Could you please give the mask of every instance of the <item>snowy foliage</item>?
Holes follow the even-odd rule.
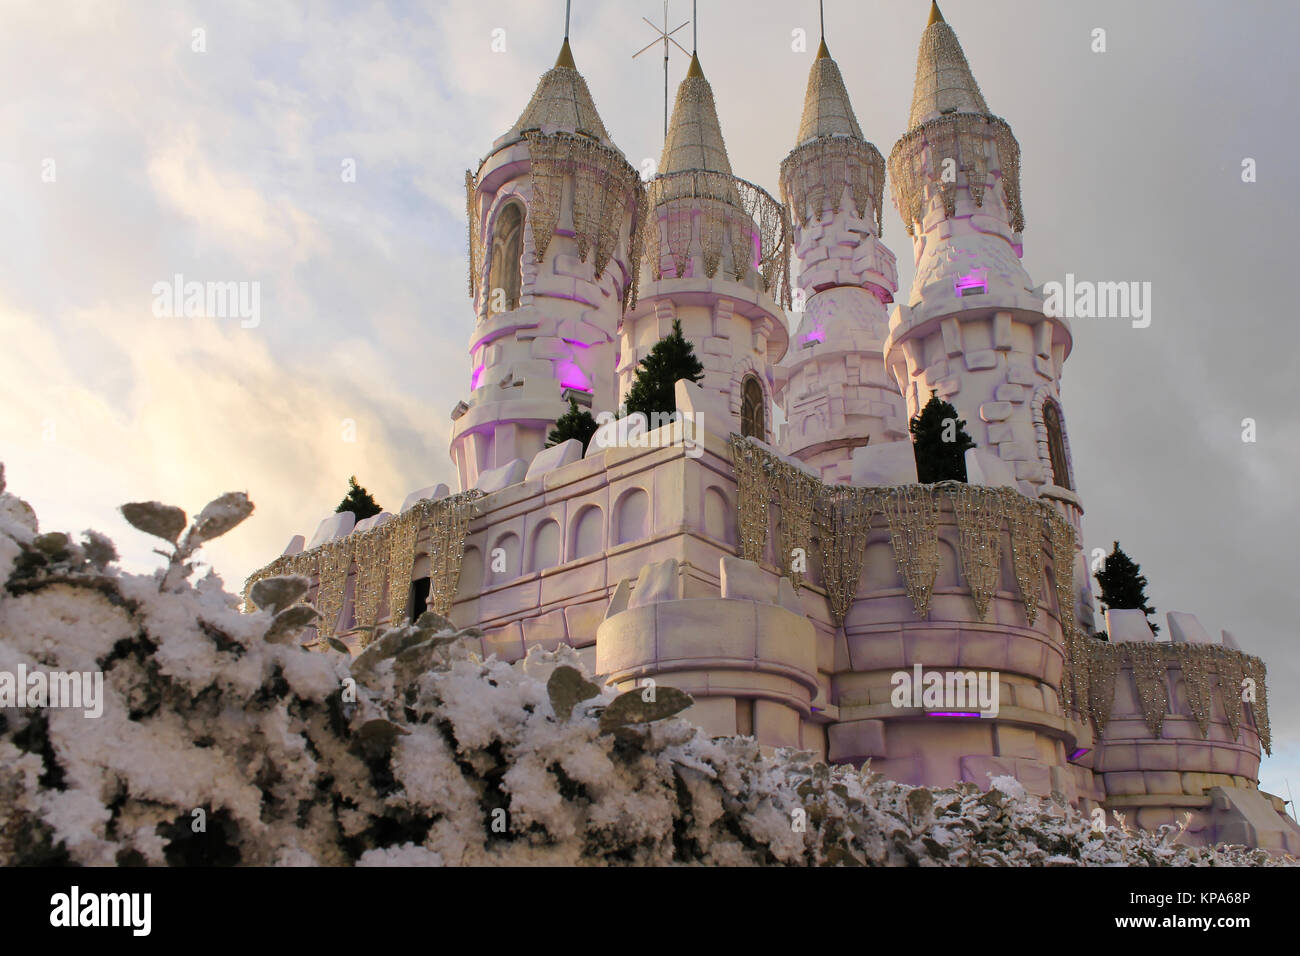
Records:
[[[388,631],[358,658],[305,650],[312,613],[302,613],[303,581],[267,584],[256,613],[244,614],[212,573],[193,584],[175,560],[151,577],[118,572],[110,542],[89,531],[81,544],[64,535],[40,535],[31,507],[4,492],[0,476],[0,669],[103,670],[106,702],[97,720],[67,708],[0,710],[0,864],[477,865],[481,864],[1092,865],[1253,865],[1271,861],[1261,852],[1176,846],[1176,831],[1093,833],[1089,818],[1057,803],[1028,797],[1013,780],[998,779],[987,793],[971,785],[939,790],[907,787],[849,767],[829,767],[803,752],[762,756],[752,738],[709,738],[676,714],[690,699],[661,686],[652,702],[602,686],[583,671],[573,650],[533,651],[516,665],[479,657],[478,635],[427,614],[415,625]],[[248,512],[242,500],[231,499],[194,534],[204,538]],[[149,517],[175,543],[184,520],[153,508]]]

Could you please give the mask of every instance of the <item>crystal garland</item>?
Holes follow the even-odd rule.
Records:
[[[958,182],[942,180],[940,168],[944,159],[953,159],[960,170],[966,172],[969,191],[977,206],[983,207],[985,186],[988,178],[988,146],[991,141],[998,153],[1001,165],[1000,177],[1012,232],[1023,232],[1024,218],[1020,192],[1019,145],[1006,121],[992,115],[973,113],[951,113],[919,125],[903,136],[894,147],[889,160],[889,174],[896,203],[905,222],[908,234],[913,236],[917,222],[923,222],[931,188],[938,188],[948,218],[955,214]]]
[[[1211,694],[1209,674],[1213,648],[1207,645],[1189,644],[1184,648],[1179,661],[1189,709],[1200,731],[1202,738],[1207,738],[1211,715]]]
[[[428,608],[438,615],[445,616],[450,613],[458,586],[464,555],[464,543],[476,500],[482,496],[481,492],[470,490],[432,503],[430,519],[430,571],[431,585]]]
[[[827,206],[836,214],[841,212],[844,187],[848,186],[857,216],[864,219],[874,210],[878,238],[882,233],[882,205],[885,170],[884,159],[873,144],[842,136],[822,136],[803,144],[790,153],[782,163],[780,174],[782,193],[793,220],[801,223],[821,217]]]
[[[1065,518],[1053,510],[1047,509],[1048,530],[1053,552],[1053,573],[1057,595],[1058,613],[1065,652],[1065,669],[1062,680],[1063,695],[1074,708],[1086,713],[1089,701],[1087,653],[1083,641],[1090,639],[1080,636],[1075,623],[1074,604],[1073,569],[1075,550],[1075,538],[1073,528]]]
[[[959,534],[959,549],[964,579],[970,591],[980,621],[986,619],[991,599],[995,595],[1001,572],[1001,532],[1006,506],[1006,498],[996,491],[955,481],[944,485],[952,502]]]
[[[471,300],[477,297],[480,270],[484,261],[484,252],[476,200],[477,178],[471,171],[466,170],[465,179],[467,198],[468,243],[469,267],[468,285]]]
[[[803,470],[783,462],[776,470],[773,483],[779,510],[778,536],[781,553],[781,563],[796,592],[801,588],[804,573],[794,568],[793,553],[796,548],[803,549],[806,561],[811,550],[813,517],[820,481]]]
[[[320,547],[319,585],[315,606],[320,616],[317,626],[319,641],[324,642],[333,637],[344,602],[347,582],[353,556],[353,536],[348,536],[328,542]]]
[[[738,503],[737,510],[740,557],[758,563],[764,560],[767,542],[771,460],[746,438],[732,433],[730,440],[737,483]]]
[[[883,490],[880,496],[883,510],[888,521],[897,566],[918,617],[928,617],[930,599],[939,564],[937,521],[938,510],[935,498],[925,486],[907,485]]]
[[[1229,648],[1220,653],[1218,672],[1218,683],[1228,725],[1234,742],[1238,737],[1242,713],[1242,682],[1244,675],[1244,663],[1242,658],[1230,652]]]
[[[387,523],[354,536],[353,556],[357,569],[354,603],[355,613],[355,627],[360,628],[374,628],[378,623],[385,597],[388,566],[389,533],[385,531]],[[362,632],[361,647],[367,646],[373,638],[373,632]]]
[[[724,236],[729,236],[732,255],[731,277],[744,282],[754,264],[754,244],[758,240],[757,269],[765,289],[782,307],[791,308],[788,256],[792,245],[792,232],[786,208],[758,186],[728,174],[708,170],[691,169],[657,176],[649,184],[647,204],[655,213],[644,218],[642,247],[655,279],[663,278],[663,256],[671,257],[675,277],[684,277],[692,243],[698,234],[707,277],[713,278],[720,264]]]
[[[1164,717],[1168,710],[1167,664],[1164,653],[1164,645],[1152,642],[1134,642],[1123,645],[1133,671],[1135,686],[1144,720],[1152,736],[1157,738],[1161,736]]]
[[[1261,658],[1246,657],[1246,674],[1255,681],[1256,702],[1251,705],[1257,734],[1265,751],[1271,755],[1271,728],[1268,711],[1266,681],[1266,668]]]
[[[389,568],[387,602],[391,627],[399,627],[408,623],[407,599],[415,560],[415,545],[431,499],[423,499],[385,524],[382,528],[387,531],[388,553],[384,560]]]
[[[1113,706],[1115,685],[1120,659],[1112,646],[1099,640],[1089,639],[1088,651],[1089,683],[1088,711],[1098,737],[1104,736],[1106,725]],[[1086,719],[1080,707],[1080,719]]]
[[[875,491],[840,484],[825,489],[825,496],[817,513],[821,532],[822,577],[833,619],[837,625],[843,625],[857,592],[873,516],[878,510]]]
[[[1036,621],[1043,571],[1044,550],[1043,545],[1043,512],[1038,503],[1028,499],[1009,488],[1003,488],[1003,493],[1007,503],[1006,511],[1012,550],[1013,567],[1029,626]]]

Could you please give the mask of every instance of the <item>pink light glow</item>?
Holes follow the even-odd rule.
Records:
[[[591,347],[590,343],[585,343],[575,340],[567,338],[562,338],[562,341],[572,346],[582,349],[587,349]]]
[[[818,322],[810,332],[800,337],[801,342],[806,343],[811,342],[824,343],[826,340],[826,333],[824,327]]]
[[[485,369],[485,365],[480,365],[473,370],[471,382],[471,391],[476,390],[479,386]]]
[[[945,712],[929,711],[926,716],[937,717],[951,717],[974,718],[980,717],[979,712]]]
[[[593,391],[590,381],[580,367],[574,361],[560,361],[557,367],[557,372],[560,378],[561,387],[578,391],[589,392]]]
[[[982,292],[987,292],[987,268],[976,268],[964,275],[957,275],[954,279],[954,292],[959,297],[965,295],[970,290],[978,289]]]

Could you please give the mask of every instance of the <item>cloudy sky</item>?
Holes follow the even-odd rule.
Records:
[[[256,515],[207,555],[232,586],[333,510],[353,473],[390,509],[416,487],[454,479],[447,455],[449,412],[469,386],[463,174],[513,122],[560,46],[563,0],[344,2],[133,0],[7,0],[0,9],[0,452],[12,490],[33,502],[46,528],[99,528],[117,539],[129,567],[150,566],[149,545],[115,513],[121,501],[158,499],[194,510],[224,490],[248,490]],[[1300,8],[1288,1],[950,0],[943,4],[992,109],[1009,120],[1023,148],[1026,266],[1035,280],[1151,281],[1152,325],[1141,330],[1120,319],[1078,320],[1063,389],[1089,550],[1119,539],[1147,574],[1155,606],[1197,613],[1212,634],[1225,627],[1269,664],[1276,756],[1264,764],[1265,789],[1300,791],[1300,652],[1296,647],[1297,472],[1300,468],[1300,422],[1294,410],[1300,366],[1292,234],[1297,220]],[[778,164],[793,144],[816,33],[815,0],[701,0],[698,43],[736,173],[776,193]],[[574,0],[573,49],[615,143],[638,165],[662,147],[662,71],[657,54],[630,60],[663,12],[660,0]],[[827,0],[829,44],[844,73],[863,131],[887,155],[905,125],[927,0]],[[185,280],[258,283],[260,321],[156,316],[154,285]],[[898,255],[904,290],[913,276],[908,239],[892,206],[885,210],[885,240]],[[691,16],[686,0],[671,0],[672,26]],[[1257,182],[1242,182],[1243,159],[1256,160]],[[806,50],[793,49],[796,28],[814,36]],[[1242,442],[1245,418],[1256,421],[1256,442]],[[682,78],[686,59],[674,54],[672,85]],[[1093,52],[1095,29],[1105,29],[1106,53]]]

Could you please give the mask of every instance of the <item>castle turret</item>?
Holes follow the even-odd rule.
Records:
[[[894,201],[913,239],[916,271],[908,302],[894,309],[884,356],[914,416],[933,392],[954,405],[980,450],[1003,461],[1016,480],[1056,505],[1078,531],[1083,507],[1075,489],[1060,391],[1061,370],[1073,344],[1068,322],[1044,314],[1042,299],[1021,263],[1023,218],[1020,195],[1020,147],[1007,122],[991,114],[955,34],[934,3],[920,46],[908,131],[895,146],[888,161]],[[1080,623],[1091,624],[1093,612],[1085,571],[1075,577],[1080,583]]]
[[[777,374],[777,394],[788,422],[781,447],[818,472],[828,484],[849,481],[852,449],[871,443],[893,442],[907,438],[906,407],[896,384],[886,370],[882,350],[888,331],[888,305],[898,288],[894,255],[880,240],[885,163],[876,147],[863,138],[839,69],[823,40],[811,70],[795,148],[781,165],[781,187],[792,222],[799,268],[793,307],[800,318],[792,347]]]
[[[617,329],[624,307],[634,301],[639,211],[645,195],[638,174],[609,138],[582,75],[576,69],[567,37],[553,69],[544,74],[529,104],[511,130],[497,140],[476,174],[466,173],[470,235],[470,291],[478,317],[469,345],[472,362],[470,396],[453,411],[451,450],[463,489],[473,486],[481,473],[519,460],[528,461],[544,448],[547,434],[568,406],[566,395],[598,408],[614,407],[616,393],[614,374]]]
[[[727,421],[702,423],[717,435],[735,431],[772,441],[771,399],[775,383],[774,369],[789,344],[781,304],[788,304],[788,252],[791,232],[783,207],[762,189],[733,175],[719,124],[712,91],[695,56],[679,88],[657,175],[650,184],[644,244],[645,260],[639,302],[624,315],[617,372],[620,398],[628,394],[640,360],[669,332],[677,319],[705,369],[702,385],[712,406],[726,409]]]

